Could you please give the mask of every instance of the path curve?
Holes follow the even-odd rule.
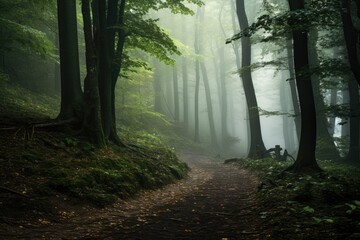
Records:
[[[148,191],[131,200],[125,201],[120,201],[113,206],[103,209],[83,208],[81,212],[75,213],[59,222],[50,222],[44,225],[22,227],[16,230],[9,229],[6,239],[66,239],[206,239],[267,239],[261,233],[261,223],[257,210],[257,203],[255,197],[258,184],[258,179],[247,171],[230,165],[225,165],[204,155],[189,153],[181,153],[180,158],[187,162],[192,169],[188,178],[155,191]]]

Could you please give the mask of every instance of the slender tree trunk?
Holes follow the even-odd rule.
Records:
[[[301,114],[301,131],[298,155],[294,164],[287,169],[289,171],[299,172],[308,171],[321,171],[316,161],[315,155],[316,143],[316,114],[313,90],[312,88],[311,77],[307,74],[303,74],[302,71],[309,72],[308,47],[308,34],[306,31],[294,29],[293,32],[294,60],[297,89],[299,95],[299,99]],[[290,11],[297,11],[305,8],[304,4],[304,0],[289,0]]]
[[[354,27],[356,27],[355,23],[353,23],[353,18],[358,17],[360,16],[358,16],[352,16],[352,11],[354,7],[358,9],[360,4],[359,1],[356,1],[357,6],[352,4],[353,0],[342,0],[342,8],[344,9],[342,12],[342,17],[343,29],[345,40],[347,51],[351,69],[358,84],[360,85],[360,78],[359,61],[357,51],[357,46],[359,39],[359,35],[358,30]],[[360,14],[360,11],[356,11],[358,15]]]
[[[124,48],[125,41],[127,34],[124,27],[124,17],[127,0],[120,0],[120,4],[118,10],[117,21],[117,25],[120,26],[119,30],[117,31],[117,35],[111,35],[116,37],[114,38],[118,41],[116,43],[114,39],[114,45],[110,45],[110,51],[109,55],[112,56],[111,61],[112,62],[111,67],[111,112],[112,118],[110,130],[109,140],[110,140],[120,145],[123,145],[117,134],[116,122],[115,99],[116,96],[115,91],[116,84],[119,77],[122,65],[122,59]],[[108,26],[110,31],[112,26]],[[107,22],[111,22],[110,20]],[[111,30],[110,33],[112,34]]]
[[[92,31],[92,24],[90,12],[90,0],[82,0],[82,10],[84,26],[84,30],[86,53],[86,61],[87,75],[84,82],[84,96],[86,104],[86,114],[84,123],[85,123],[84,129],[86,134],[88,134],[90,139],[97,145],[101,147],[106,145],[102,127],[101,118],[100,104],[100,100],[98,84],[98,68],[96,52],[94,39],[99,33]]]
[[[188,70],[187,59],[184,57],[182,57],[182,68],[183,86],[183,116],[185,132],[188,130],[189,122],[189,104],[188,97],[189,99],[188,88]]]
[[[189,125],[189,103],[188,99],[189,97],[188,82],[189,82],[187,58],[186,57],[182,57],[182,70],[183,90],[183,119],[185,132],[187,132]],[[183,22],[182,27],[182,31],[183,37],[184,42],[186,42],[186,37],[187,31],[186,26],[183,15],[182,17]]]
[[[95,28],[98,29],[99,35],[98,39],[96,41],[97,50],[99,58],[98,60],[99,70],[99,87],[101,103],[101,113],[102,123],[104,134],[106,139],[109,139],[111,130],[113,126],[112,112],[111,105],[112,107],[111,90],[111,76],[110,74],[111,70],[109,54],[109,49],[107,35],[106,8],[106,1],[102,0],[93,0],[93,15],[95,20],[94,23]],[[98,18],[98,20],[95,19]]]
[[[58,18],[59,37],[60,55],[61,86],[61,107],[58,119],[64,119],[77,118],[82,120],[83,116],[83,109],[84,103],[83,94],[81,89],[79,60],[78,47],[77,27],[76,8],[76,0],[57,0]]]
[[[228,126],[228,101],[226,79],[226,73],[225,66],[227,66],[227,64],[225,58],[225,48],[226,47],[222,46],[218,48],[219,62],[219,69],[220,75],[219,73],[220,92],[221,90],[220,95],[221,99],[220,100],[221,122],[221,132],[222,147],[225,148],[228,146],[229,135]],[[218,21],[224,37],[226,37],[226,35],[222,22],[222,12],[224,5],[225,4],[223,4],[218,17]]]
[[[153,84],[154,90],[154,111],[161,113],[164,113],[162,105],[162,83],[161,79],[162,75],[161,66],[160,62],[156,59],[153,60],[154,70],[154,80]]]
[[[178,75],[177,66],[175,65],[172,70],[173,70],[173,89],[174,95],[173,93],[174,99],[174,119],[177,124],[180,120],[179,99],[179,90]]]
[[[200,78],[200,65],[198,57],[196,57],[195,64],[195,81],[196,79],[195,88],[195,114],[194,112],[195,118],[195,134],[194,139],[195,143],[200,141],[199,132],[199,98]],[[199,48],[199,20],[201,11],[199,7],[197,10],[196,16],[195,29],[195,38],[194,42],[195,54],[198,55],[200,51]]]
[[[207,108],[209,122],[211,139],[212,146],[217,147],[218,147],[214,121],[213,109],[211,97],[211,93],[209,81],[207,74],[207,72],[206,67],[204,62],[201,62],[200,65],[203,80],[205,89],[205,94],[206,98]]]
[[[251,138],[250,143],[250,149],[248,154],[248,158],[254,159],[263,157],[269,154],[265,154],[266,150],[265,146],[263,142],[261,131],[260,120],[257,102],[256,98],[255,91],[252,80],[251,71],[244,71],[241,76],[242,78],[249,114],[250,134]],[[242,69],[249,68],[251,64],[251,43],[249,37],[241,37],[242,55],[242,60],[241,65]],[[246,13],[245,8],[244,0],[236,0],[236,7],[238,19],[240,26],[241,30],[248,28],[249,26]]]
[[[349,89],[350,105],[350,136],[349,151],[347,156],[346,158],[346,162],[359,163],[360,152],[359,145],[360,144],[359,137],[360,126],[359,125],[360,117],[359,96],[359,87],[355,80],[353,79],[349,79],[348,85]]]
[[[359,37],[358,32],[352,18],[359,16],[352,16],[352,12],[353,8],[352,1],[348,0],[342,0],[342,6],[345,11],[342,11],[342,16],[343,28],[348,58],[352,72],[357,83],[360,84],[360,68],[359,61],[357,52],[357,48]],[[349,86],[350,106],[351,111],[350,122],[350,141],[349,152],[347,158],[347,162],[352,162],[359,163],[359,117],[360,113],[359,104],[359,91],[358,86],[356,86],[350,78],[349,82]],[[360,3],[356,0],[356,4]],[[358,10],[359,5],[356,6]],[[359,15],[360,11],[357,11]]]

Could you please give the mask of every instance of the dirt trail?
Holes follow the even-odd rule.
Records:
[[[214,161],[203,155],[187,153],[183,153],[180,157],[189,164],[192,169],[188,178],[159,190],[142,193],[137,198],[127,201],[121,201],[111,207],[103,209],[82,208],[81,211],[69,212],[67,217],[58,222],[52,222],[22,226],[7,226],[6,233],[2,239],[225,239],[267,239],[260,230],[261,222],[256,209],[256,202],[255,197],[258,181],[255,177],[246,171]],[[5,232],[1,228],[0,233]]]

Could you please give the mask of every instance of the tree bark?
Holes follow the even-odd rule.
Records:
[[[287,169],[289,171],[299,172],[314,171],[321,171],[321,170],[316,161],[315,155],[316,143],[316,114],[313,90],[310,75],[304,73],[309,72],[308,47],[308,33],[303,30],[298,30],[294,29],[292,32],[293,36],[294,56],[295,73],[301,113],[301,131],[298,155],[294,164]],[[290,11],[300,10],[305,8],[304,0],[288,0],[290,8]]]
[[[195,143],[200,141],[199,132],[199,98],[200,78],[200,65],[199,61],[198,56],[197,56],[195,62],[195,82],[196,80],[195,87],[195,114],[194,112],[195,118],[195,132],[194,139]],[[195,24],[195,37],[194,44],[195,54],[199,55],[200,50],[199,49],[199,20],[201,12],[200,8],[197,9]]]
[[[60,55],[61,88],[61,107],[58,119],[67,119],[76,118],[82,120],[83,116],[83,111],[84,101],[81,88],[80,77],[79,57],[78,50],[77,24],[76,11],[76,0],[57,0],[58,18],[59,37]]]
[[[106,145],[101,120],[100,101],[98,79],[98,68],[94,37],[95,37],[99,34],[92,31],[92,24],[90,12],[90,0],[82,0],[82,10],[84,26],[84,30],[86,53],[86,64],[87,74],[84,83],[84,96],[86,104],[86,112],[84,124],[84,128],[85,132],[89,137],[92,141],[92,142],[101,147]],[[96,28],[93,29],[96,31]]]
[[[358,85],[360,84],[360,68],[359,61],[357,51],[357,47],[359,39],[359,34],[353,21],[354,18],[358,18],[360,13],[359,8],[360,3],[356,0],[357,16],[352,16],[352,12],[353,8],[351,0],[342,0],[342,8],[346,10],[342,10],[342,17],[343,29],[347,51],[348,58],[350,65],[351,70]],[[349,83],[349,87],[350,107],[351,111],[350,122],[350,141],[349,152],[347,158],[347,162],[354,162],[359,163],[359,116],[360,112],[359,105],[359,93],[358,86],[355,85],[350,78]]]
[[[252,80],[251,70],[245,70],[241,75],[243,83],[248,109],[249,114],[250,136],[250,147],[249,152],[247,157],[254,159],[260,158],[265,156],[269,156],[269,154],[266,154],[266,149],[262,138],[259,113],[256,96],[254,86]],[[241,65],[242,69],[250,68],[251,63],[251,43],[249,37],[241,37],[242,57]],[[246,13],[245,8],[244,0],[236,0],[236,7],[238,19],[240,26],[241,30],[248,28],[249,26]]]

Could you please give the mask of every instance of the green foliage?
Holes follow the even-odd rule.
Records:
[[[270,226],[274,232],[274,237],[289,238],[291,235],[294,239],[294,228],[297,236],[303,239],[313,236],[313,232],[317,232],[317,238],[326,239],[342,235],[344,239],[359,231],[360,201],[360,169],[356,167],[333,161],[318,161],[320,166],[325,172],[319,175],[308,176],[310,175],[298,176],[288,173],[283,173],[284,169],[292,163],[290,162],[280,162],[270,159],[253,160],[239,159],[237,163],[258,173],[261,181],[259,188],[259,198],[264,207],[261,211],[266,213],[266,217],[269,221]],[[320,231],[327,226],[327,231]],[[306,230],[311,228],[311,232]]]
[[[2,1],[0,4],[0,27],[1,31],[0,42],[0,52],[3,52],[18,49],[24,52],[33,54],[38,56],[54,58],[54,44],[49,39],[47,35],[43,30],[51,26],[51,29],[55,24],[55,10],[54,1],[33,1],[15,0],[13,1]],[[50,24],[45,26],[44,23]]]
[[[174,63],[172,59],[168,57],[168,54],[180,54],[172,39],[155,23],[159,20],[153,19],[143,19],[139,16],[133,14],[129,16],[129,19],[126,24],[129,26],[129,35],[126,42],[127,49],[137,48],[142,50],[164,62],[170,64]]]
[[[318,26],[322,26],[322,28],[338,26],[340,19],[340,13],[341,9],[338,1],[332,0],[323,0],[319,1],[310,1],[306,9],[296,10],[298,11],[289,11],[279,14],[272,14],[270,13],[262,15],[251,25],[246,29],[226,40],[226,44],[244,37],[250,37],[258,31],[262,29],[267,33],[263,35],[263,42],[273,41],[273,40],[284,37],[293,30],[298,31],[308,31],[311,27]]]
[[[2,113],[13,113],[20,112],[26,116],[37,116],[40,114],[44,117],[55,117],[58,113],[60,101],[58,97],[50,96],[43,94],[34,95],[34,93],[21,87],[18,85],[10,82],[10,79],[8,75],[3,73],[0,70],[0,92],[1,100],[0,107]]]

